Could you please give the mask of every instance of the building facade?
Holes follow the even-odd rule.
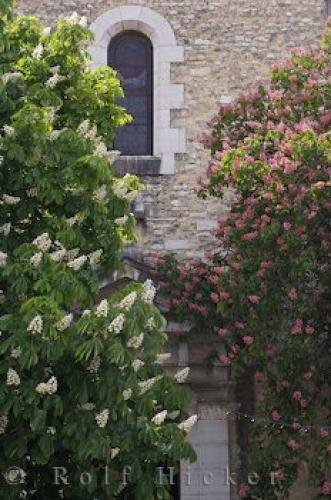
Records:
[[[195,193],[196,179],[204,174],[208,157],[196,137],[206,126],[206,121],[217,111],[218,101],[228,102],[259,79],[266,79],[271,64],[287,56],[292,47],[317,45],[323,30],[330,1],[322,0],[55,0],[16,0],[20,13],[40,15],[47,24],[53,24],[58,17],[75,11],[88,18],[96,39],[90,50],[93,68],[105,64],[115,65],[124,76],[129,111],[137,117],[135,124],[122,136],[118,136],[116,146],[125,152],[118,164],[119,171],[139,173],[147,188],[136,208],[137,215],[145,222],[140,225],[140,255],[171,251],[186,257],[201,256],[211,240],[211,230],[217,226],[217,221],[225,216],[228,209],[227,199],[215,202],[199,200]],[[206,341],[196,336],[194,341],[180,341],[173,344],[173,357],[169,369],[189,364],[193,367],[191,382],[193,410],[199,413],[200,421],[191,438],[198,454],[198,462],[189,471],[186,464],[182,464],[181,500],[227,500],[236,496],[227,476],[235,462],[236,436],[231,422],[224,418],[231,402],[231,385],[227,382],[225,368],[215,365],[213,375],[206,375],[202,366]],[[303,500],[312,498],[303,486],[293,498]],[[130,52],[137,55],[131,63]]]
[[[87,17],[96,36],[95,43],[91,50],[94,66],[108,63],[108,45],[114,37],[124,31],[135,31],[144,34],[151,40],[153,47],[153,147],[152,156],[162,161],[136,161],[136,167],[131,170],[154,175],[144,175],[146,190],[142,211],[146,221],[140,235],[141,247],[149,252],[172,251],[190,256],[201,254],[210,239],[210,231],[225,214],[227,209],[226,205],[198,200],[194,191],[197,178],[205,172],[207,157],[196,137],[205,127],[205,123],[217,110],[217,104],[220,100],[227,101],[252,85],[256,80],[265,78],[272,63],[287,56],[291,48],[299,46],[309,46],[317,44],[325,24],[327,1],[321,0],[122,0],[17,0],[20,12],[39,15],[48,23],[53,23],[57,17],[75,11]]]

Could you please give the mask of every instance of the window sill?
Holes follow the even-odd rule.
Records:
[[[128,173],[130,173],[139,176],[157,176],[161,175],[161,160],[159,157],[151,156],[121,156],[114,162],[114,166],[118,175],[123,176]]]

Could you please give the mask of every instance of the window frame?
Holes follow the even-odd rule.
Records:
[[[90,28],[94,35],[94,41],[89,48],[91,59],[91,68],[98,68],[107,64],[107,52],[109,41],[119,33],[130,29],[140,31],[146,35],[152,42],[154,50],[154,153],[152,159],[159,162],[158,174],[152,167],[153,175],[171,175],[176,173],[176,155],[186,153],[186,127],[172,127],[171,118],[171,110],[179,110],[184,108],[184,84],[171,82],[171,63],[185,63],[184,47],[177,44],[175,33],[170,23],[159,13],[149,7],[134,5],[123,5],[105,11],[91,24]],[[144,170],[144,157],[137,157],[139,173]]]
[[[116,44],[120,42],[123,38],[132,36],[133,37],[137,37],[142,39],[149,44],[150,55],[149,53],[150,60],[146,64],[148,79],[148,92],[146,93],[147,101],[147,110],[146,114],[147,124],[147,138],[146,151],[143,153],[122,154],[127,157],[138,156],[153,156],[154,148],[154,51],[153,44],[149,37],[140,31],[134,30],[124,30],[111,39],[108,46],[107,57],[108,66],[113,67],[112,60],[112,52],[116,50]],[[113,68],[117,71],[117,67]]]

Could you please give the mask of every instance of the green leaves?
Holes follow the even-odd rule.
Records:
[[[0,288],[3,292],[0,298],[0,423],[8,422],[0,434],[0,469],[5,470],[14,463],[26,471],[28,496],[58,498],[63,485],[50,486],[54,466],[60,465],[70,471],[74,481],[64,494],[69,498],[113,497],[118,489],[118,476],[131,461],[139,473],[131,488],[150,498],[168,498],[167,488],[157,491],[154,482],[155,466],[162,462],[178,463],[181,459],[193,459],[193,454],[176,423],[166,419],[161,426],[151,421],[156,414],[164,410],[180,412],[178,422],[188,396],[171,378],[165,377],[156,359],[166,340],[164,319],[151,303],[155,292],[151,284],[133,284],[119,291],[98,305],[99,277],[119,270],[123,241],[134,241],[134,217],[129,214],[133,200],[143,186],[135,176],[115,177],[112,163],[116,155],[111,150],[116,127],[129,123],[130,118],[117,103],[123,92],[115,72],[107,67],[89,70],[87,49],[92,37],[80,18],[61,19],[54,30],[44,30],[40,22],[33,18],[19,17],[11,21],[11,5],[0,0],[0,66],[6,66],[7,74],[0,81],[0,215]],[[16,498],[20,493],[7,484],[0,484],[0,498]],[[79,480],[81,471],[92,469],[96,473],[90,485],[84,488]],[[97,477],[97,471],[110,464],[110,484],[105,486]],[[7,383],[8,373],[15,376],[15,384]]]
[[[49,435],[45,435],[40,438],[38,442],[38,446],[39,450],[36,454],[36,462],[42,465],[46,465],[49,461],[50,458],[54,451],[54,442],[53,444],[54,439],[50,436]]]
[[[34,432],[41,431],[45,431],[46,427],[47,412],[44,410],[38,409],[36,408],[32,417],[30,421],[30,426],[32,431]]]
[[[108,348],[107,352],[109,360],[119,366],[121,366],[124,364],[126,356],[125,355],[125,350],[121,343],[117,341],[116,341]]]
[[[10,49],[8,37],[6,31],[5,33],[5,28],[8,22],[12,18],[13,12],[13,0],[0,0],[0,75],[4,73],[7,68],[6,64],[8,59]]]

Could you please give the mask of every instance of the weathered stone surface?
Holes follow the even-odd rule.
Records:
[[[138,176],[156,176],[160,175],[160,166],[161,162],[159,158],[152,156],[120,156],[114,163],[115,168],[119,176],[120,175],[124,175],[128,173],[134,174]]]
[[[184,62],[172,63],[171,68],[171,80],[173,84],[184,84],[184,104],[182,109],[172,111],[171,124],[174,129],[186,128],[186,152],[176,156],[175,174],[161,177],[145,177],[148,196],[145,197],[147,225],[140,231],[141,247],[144,252],[161,252],[170,247],[182,255],[201,255],[203,249],[211,240],[209,223],[203,224],[201,220],[214,221],[225,217],[227,200],[223,204],[198,200],[194,191],[197,177],[204,174],[207,158],[196,138],[199,131],[205,127],[205,122],[217,109],[217,101],[230,99],[252,84],[257,78],[266,79],[270,64],[287,56],[291,48],[298,46],[309,46],[317,43],[322,32],[325,21],[325,0],[191,0],[91,0],[87,2],[80,0],[17,0],[18,7],[21,12],[40,15],[47,23],[52,24],[58,16],[75,11],[88,17],[91,22],[106,11],[116,7],[131,4],[148,7],[154,10],[170,22],[179,46],[184,46]],[[168,240],[190,242],[183,245],[167,244]]]

